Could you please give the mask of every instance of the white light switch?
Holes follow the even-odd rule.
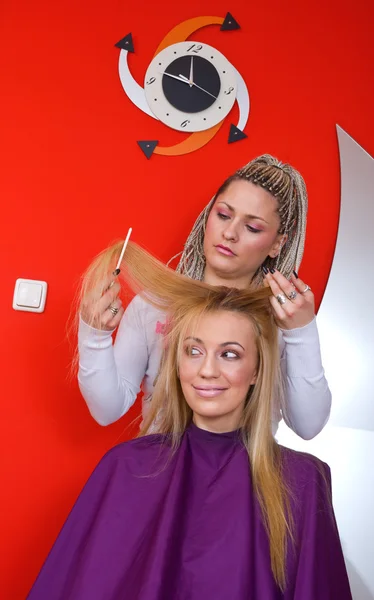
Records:
[[[47,288],[47,283],[43,281],[30,280],[26,279],[17,279],[15,286],[13,300],[13,307],[15,310],[42,313],[44,310],[46,300]]]

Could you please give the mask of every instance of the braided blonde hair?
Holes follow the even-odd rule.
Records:
[[[182,252],[172,258],[170,262],[176,257],[181,255],[176,271],[197,280],[203,280],[205,268],[204,243],[205,230],[208,218],[215,201],[229,186],[233,181],[246,180],[262,187],[274,196],[278,201],[278,212],[280,219],[279,233],[288,237],[275,258],[268,256],[264,262],[257,270],[253,278],[252,282],[257,285],[261,284],[263,279],[262,267],[278,269],[288,279],[294,269],[298,270],[303,256],[305,241],[308,202],[306,188],[304,180],[300,173],[290,165],[282,162],[267,153],[251,161],[226,179],[210,202],[199,215],[187,239]]]

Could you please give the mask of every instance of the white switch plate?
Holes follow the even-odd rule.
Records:
[[[24,279],[17,279],[15,286],[13,300],[13,310],[32,312],[42,313],[44,310],[47,292],[47,283],[43,281]]]

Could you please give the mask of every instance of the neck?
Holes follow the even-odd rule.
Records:
[[[218,417],[209,418],[199,415],[194,412],[193,415],[193,421],[196,426],[201,429],[214,433],[226,433],[237,430],[239,427],[240,417],[235,413]]]
[[[255,273],[246,274],[246,275],[238,278],[230,277],[226,274],[221,274],[213,270],[207,265],[205,269],[203,281],[208,284],[214,286],[223,286],[231,288],[243,289],[247,289],[249,287]]]

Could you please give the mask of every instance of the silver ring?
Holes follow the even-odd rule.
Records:
[[[305,288],[302,292],[302,293],[306,293],[307,291],[311,291],[311,289],[307,284]]]
[[[297,296],[297,292],[294,290],[292,290],[288,296],[288,297],[290,300],[294,300]]]
[[[287,299],[285,295],[283,294],[278,294],[276,297],[276,298],[280,305],[282,305],[286,303]]]
[[[116,316],[119,311],[119,308],[115,307],[111,305],[108,307],[108,311],[109,310],[112,312],[113,316]]]

